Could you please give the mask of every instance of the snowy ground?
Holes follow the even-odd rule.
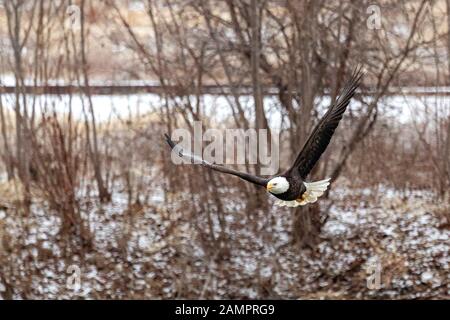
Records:
[[[3,246],[21,245],[21,249],[14,249],[3,257],[2,272],[14,287],[22,289],[14,293],[16,298],[198,298],[331,298],[450,298],[449,227],[435,211],[450,210],[426,191],[401,192],[380,186],[372,189],[347,189],[335,190],[328,217],[321,234],[322,240],[315,251],[303,250],[290,243],[292,218],[289,209],[272,208],[270,217],[266,212],[246,213],[238,200],[229,202],[225,218],[227,234],[225,254],[217,255],[220,250],[210,251],[202,243],[195,222],[203,223],[201,217],[194,221],[183,215],[183,202],[192,200],[180,197],[178,202],[163,202],[164,194],[160,191],[134,215],[123,215],[127,208],[124,194],[116,193],[111,204],[103,207],[89,202],[84,205],[84,217],[90,221],[90,228],[95,236],[93,249],[86,253],[84,260],[76,255],[69,260],[61,259],[62,249],[58,233],[61,221],[57,214],[52,214],[41,204],[34,204],[32,217],[27,218],[27,224],[9,209],[0,209],[0,225],[7,226],[3,231]],[[377,288],[368,288],[368,278],[374,265],[380,268],[381,285]],[[80,272],[79,287],[73,287],[73,268]],[[5,284],[0,281],[0,296],[6,291]]]

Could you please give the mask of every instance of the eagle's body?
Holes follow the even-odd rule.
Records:
[[[289,187],[286,191],[279,194],[273,193],[272,194],[276,197],[281,200],[287,201],[291,201],[299,199],[303,194],[306,190],[306,187],[303,181],[300,177],[292,176],[283,174],[278,177],[282,177],[286,179],[289,185]]]
[[[186,154],[180,147],[175,145],[167,134],[166,139],[171,148],[181,157],[188,157],[195,162],[213,170],[234,175],[252,183],[265,187],[273,195],[279,199],[275,203],[280,206],[296,207],[310,203],[314,203],[326,190],[330,183],[329,179],[313,182],[306,182],[305,180],[327,147],[346,109],[358,86],[362,76],[361,70],[356,70],[335,103],[329,109],[316,126],[298,155],[292,167],[283,173],[279,175],[269,178],[265,178],[241,172],[215,164],[210,163],[191,154]]]
[[[280,206],[294,207],[304,205],[308,203],[314,203],[326,190],[329,184],[329,179],[313,182],[305,182],[297,175],[292,175],[288,173],[270,179],[266,187],[269,192],[279,199],[275,203]]]

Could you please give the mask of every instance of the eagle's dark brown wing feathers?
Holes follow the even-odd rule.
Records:
[[[237,176],[249,182],[262,186],[266,186],[269,179],[267,179],[246,173],[241,172],[219,165],[211,163],[197,156],[187,152],[173,142],[169,136],[166,133],[165,136],[167,142],[171,148],[172,152],[176,152],[179,157],[189,160],[191,163],[198,164],[216,171],[233,175]]]
[[[316,126],[298,155],[292,167],[287,171],[291,174],[299,174],[304,179],[305,179],[319,159],[322,154],[326,149],[350,101],[359,85],[361,79],[363,75],[361,68],[357,68],[353,73],[351,78],[343,90],[341,94],[333,106],[332,105]]]

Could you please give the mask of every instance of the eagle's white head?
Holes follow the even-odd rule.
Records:
[[[272,179],[267,183],[267,191],[274,194],[281,194],[285,192],[289,189],[289,184],[286,178],[284,177],[276,177]]]

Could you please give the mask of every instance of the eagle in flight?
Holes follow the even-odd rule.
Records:
[[[305,181],[307,177],[327,147],[349,103],[360,83],[363,73],[359,67],[353,73],[347,84],[336,101],[328,110],[318,123],[307,140],[292,166],[285,172],[269,178],[265,178],[242,172],[209,162],[191,153],[186,153],[180,146],[176,145],[167,134],[165,134],[166,140],[173,152],[176,152],[180,157],[190,159],[193,163],[197,163],[207,168],[220,172],[237,176],[244,180],[266,188],[268,192],[278,198],[275,204],[281,206],[296,207],[316,202],[318,198],[326,191],[330,183],[328,179],[312,182]]]

